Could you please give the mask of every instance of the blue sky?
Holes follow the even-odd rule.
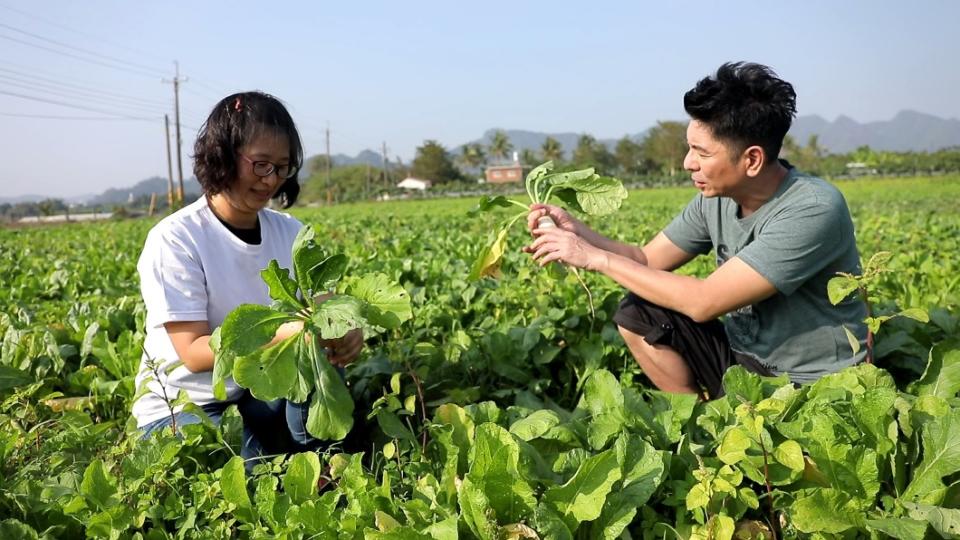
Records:
[[[951,118],[960,117],[960,41],[956,37],[960,1],[809,1],[801,3],[748,1],[686,2],[373,2],[133,1],[0,0],[0,197],[34,193],[64,198],[129,185],[151,176],[166,176],[162,115],[172,112],[172,88],[160,79],[172,77],[176,59],[185,82],[181,96],[185,177],[190,175],[189,154],[197,129],[216,100],[236,90],[261,89],[283,99],[301,128],[307,156],[323,152],[323,129],[330,124],[332,153],[353,154],[386,141],[390,155],[408,161],[424,139],[435,139],[451,149],[495,127],[561,132],[587,132],[602,138],[638,133],[660,120],[683,119],[682,94],[725,60],[748,60],[768,64],[797,88],[799,115],[817,114],[831,120],[841,113],[861,122],[888,119],[904,108]]]

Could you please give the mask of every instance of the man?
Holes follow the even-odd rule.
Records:
[[[860,265],[850,213],[840,192],[827,182],[798,171],[777,157],[796,111],[794,88],[762,64],[726,63],[713,76],[702,79],[684,97],[685,108],[691,119],[687,129],[688,151],[683,162],[699,193],[663,231],[641,248],[600,236],[557,206],[532,205],[528,224],[536,239],[526,250],[542,265],[557,261],[605,274],[629,290],[614,318],[628,347],[648,378],[663,391],[696,393],[714,398],[722,394],[722,373],[735,364],[762,375],[787,374],[794,383],[805,383],[863,360],[865,349],[854,355],[844,327],[865,343],[865,304],[853,297],[833,307],[828,301],[827,282],[839,272],[860,273]],[[672,270],[713,249],[719,267],[704,279],[675,274]],[[548,214],[558,227],[537,229],[537,218]]]

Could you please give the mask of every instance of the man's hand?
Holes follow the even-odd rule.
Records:
[[[328,340],[321,340],[321,344],[327,348],[329,361],[334,365],[342,368],[355,361],[362,349],[364,341],[362,330],[358,328],[350,331],[347,334],[340,338]]]
[[[528,216],[528,230],[533,234],[538,227],[538,219],[542,217],[550,217],[554,222],[558,228],[576,234],[580,235],[585,227],[583,224],[574,218],[567,212],[561,208],[552,205],[538,204],[532,204]]]
[[[608,254],[588,242],[580,236],[572,232],[558,228],[542,228],[532,231],[537,238],[530,246],[524,248],[524,251],[532,254],[533,259],[543,266],[551,262],[556,261],[575,267],[591,270],[602,271],[608,263]]]

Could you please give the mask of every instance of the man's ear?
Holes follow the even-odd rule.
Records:
[[[746,148],[741,156],[742,162],[745,167],[745,174],[749,177],[754,178],[758,176],[763,168],[766,164],[766,154],[762,147],[754,145]]]

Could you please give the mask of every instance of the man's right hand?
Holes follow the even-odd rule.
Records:
[[[553,205],[538,204],[530,205],[530,212],[528,215],[528,229],[531,233],[539,227],[538,220],[542,217],[546,216],[552,219],[557,227],[572,233],[582,236],[586,226],[574,218],[567,212],[561,208]]]

